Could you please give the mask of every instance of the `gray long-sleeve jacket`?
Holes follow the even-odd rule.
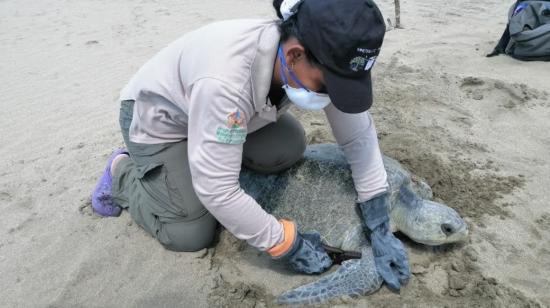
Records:
[[[211,24],[188,33],[159,52],[138,71],[121,93],[120,100],[135,99],[133,120],[130,129],[130,138],[132,142],[150,144],[181,141],[187,139],[193,186],[202,203],[222,225],[238,238],[261,250],[269,249],[283,240],[283,230],[277,219],[263,210],[254,199],[241,189],[238,180],[241,167],[243,145],[247,135],[276,120],[285,109],[277,110],[271,103],[268,97],[278,44],[280,37],[276,22],[263,20],[231,20]],[[342,148],[350,164],[359,201],[367,200],[387,189],[387,182],[372,118],[368,112],[357,114],[345,114],[330,105],[324,109],[335,137]]]

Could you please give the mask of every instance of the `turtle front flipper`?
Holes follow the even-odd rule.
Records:
[[[381,287],[383,280],[377,271],[372,252],[371,247],[367,247],[362,250],[362,257],[359,259],[344,261],[338,270],[316,281],[285,292],[278,297],[277,301],[281,304],[311,304],[323,302],[330,299],[345,296],[356,297],[370,294],[376,291]]]

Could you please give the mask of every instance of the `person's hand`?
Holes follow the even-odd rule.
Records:
[[[321,241],[320,234],[316,232],[301,233],[297,231],[296,225],[292,221],[284,220],[280,220],[284,230],[284,238],[283,242],[268,250],[272,257],[287,263],[290,268],[298,272],[310,274],[316,274],[324,272],[332,265],[332,261],[325,250],[322,246]]]
[[[399,291],[400,287],[408,282],[410,276],[410,272],[407,254],[401,241],[394,236],[388,229],[388,222],[371,231],[371,243],[376,266],[379,273],[385,281],[390,289],[397,291]]]
[[[398,291],[402,285],[406,284],[410,278],[410,271],[407,254],[401,241],[394,236],[389,229],[389,202],[387,192],[372,199],[357,204],[366,230],[370,235],[371,243],[377,269],[379,273],[387,284],[389,288]]]

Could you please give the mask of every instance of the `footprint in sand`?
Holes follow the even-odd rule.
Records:
[[[542,215],[541,216],[541,217],[535,220],[536,223],[539,228],[543,230],[550,230],[550,213],[546,213]]]
[[[466,94],[468,97],[477,100],[481,100],[484,98],[483,91],[483,87],[485,83],[482,79],[475,77],[467,77],[462,79],[460,87]]]
[[[81,199],[81,203],[78,208],[79,213],[86,216],[94,216],[93,210],[92,209],[91,196],[87,196],[89,197],[83,198]]]
[[[549,94],[529,87],[525,84],[507,83],[502,81],[469,76],[462,79],[460,85],[460,89],[465,93],[468,98],[479,101],[483,100],[493,102],[498,102],[501,107],[508,109],[513,109],[519,107],[531,107],[535,105],[539,105],[544,104],[544,101]]]
[[[8,203],[12,201],[13,197],[9,192],[1,191],[0,192],[0,201],[3,201],[8,202]]]

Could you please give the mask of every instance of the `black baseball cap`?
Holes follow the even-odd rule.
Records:
[[[380,51],[386,30],[383,16],[373,0],[303,0],[297,9],[296,18],[303,43],[320,63],[323,68],[327,90],[334,106],[343,112],[350,113],[359,113],[367,110],[371,107],[373,99],[372,95],[371,70]]]

